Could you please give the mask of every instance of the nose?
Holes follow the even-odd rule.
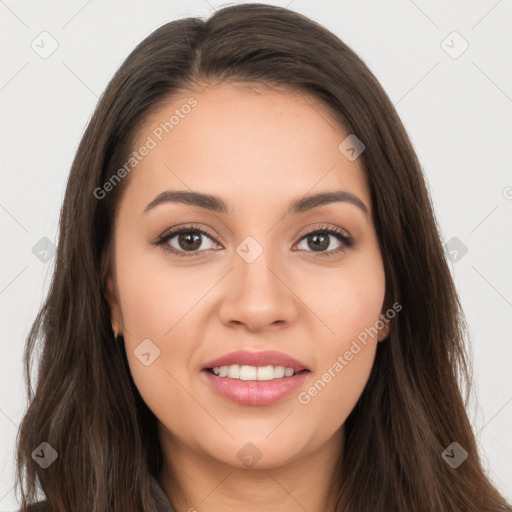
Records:
[[[224,291],[219,313],[221,321],[227,326],[242,325],[248,330],[254,332],[269,330],[278,330],[294,322],[298,315],[300,301],[293,291],[293,287],[287,278],[287,273],[274,264],[270,266],[270,262],[266,256],[266,250],[251,264],[236,255],[233,268],[224,283]]]

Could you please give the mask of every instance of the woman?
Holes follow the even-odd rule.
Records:
[[[512,510],[485,476],[457,378],[468,378],[464,341],[464,319],[443,251],[421,169],[405,131],[388,97],[366,66],[343,42],[313,21],[283,8],[248,4],[218,10],[207,22],[191,18],[168,23],[154,32],[131,53],[108,86],[88,126],[74,160],[62,210],[55,272],[49,295],[31,331],[26,350],[27,373],[37,338],[44,343],[37,386],[29,407],[19,430],[18,481],[23,493],[22,510],[131,511],[327,510],[348,512],[379,511],[499,511]],[[47,500],[32,509],[38,479]]]

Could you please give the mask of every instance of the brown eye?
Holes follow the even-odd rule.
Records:
[[[202,231],[192,230],[188,229],[186,230],[182,230],[174,233],[169,233],[166,238],[167,238],[166,243],[170,246],[170,250],[178,252],[200,252],[203,250],[211,249],[213,246],[208,246],[208,242],[205,238],[209,240],[214,244],[214,240],[208,235]]]
[[[199,249],[202,243],[201,239],[201,235],[194,232],[190,232],[186,233],[182,233],[177,235],[177,239],[179,247],[184,250],[189,251]]]
[[[329,239],[331,235],[324,233],[315,233],[307,236],[306,238],[308,246],[314,251],[319,251],[328,250],[330,243],[330,239]]]
[[[333,229],[321,228],[306,234],[301,239],[297,245],[299,249],[308,252],[316,252],[318,256],[328,256],[343,251],[348,248],[351,248],[355,245],[353,239],[337,229]],[[330,249],[332,244],[331,239],[336,239],[338,242],[338,246]]]
[[[160,236],[156,243],[165,250],[180,256],[191,256],[195,253],[200,253],[213,248],[217,242],[206,231],[194,226],[187,226],[175,230],[169,231]]]

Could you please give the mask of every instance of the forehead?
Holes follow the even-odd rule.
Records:
[[[239,84],[222,84],[208,87],[199,92],[184,91],[172,97],[146,119],[135,138],[134,151],[145,146],[149,148],[134,167],[126,193],[134,198],[155,195],[167,188],[199,190],[224,197],[237,197],[241,201],[270,200],[333,188],[341,189],[358,194],[371,209],[366,178],[360,158],[350,162],[339,149],[340,143],[349,135],[334,119],[326,106],[313,96],[292,90],[275,89]]]

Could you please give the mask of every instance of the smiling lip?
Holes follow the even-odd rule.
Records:
[[[308,368],[301,362],[283,353],[276,351],[250,352],[249,351],[237,351],[225,355],[209,362],[204,365],[203,370],[209,369],[222,366],[228,366],[237,364],[241,366],[243,365],[259,367],[268,366],[282,366],[286,368],[293,368],[297,373]]]
[[[311,372],[307,371],[302,371],[290,377],[284,377],[268,381],[246,381],[224,377],[219,377],[204,369],[200,374],[212,388],[218,393],[224,397],[240,405],[263,406],[272,404],[291,394],[295,390],[302,385]]]
[[[244,351],[238,351],[223,356],[207,363],[201,373],[206,382],[219,394],[232,401],[241,405],[262,406],[274,403],[289,395],[296,389],[302,385],[310,373],[309,369],[301,362],[285,354],[275,351],[254,352]],[[209,370],[216,367],[235,365],[235,364],[259,367],[268,366],[282,366],[286,368],[293,368],[296,373],[292,376],[279,378],[268,381],[243,380],[217,376]]]

